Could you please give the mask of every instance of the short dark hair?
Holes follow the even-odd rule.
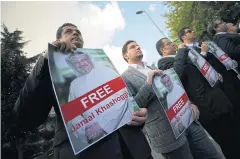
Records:
[[[185,29],[192,29],[189,27],[183,27],[183,28],[179,30],[178,35],[179,40],[182,42],[183,42],[182,36],[186,35],[185,34]]]
[[[156,45],[156,49],[161,56],[162,56],[162,53],[160,49],[164,47],[163,40],[165,39],[169,39],[167,38],[162,38],[158,41],[157,41]]]
[[[71,23],[64,23],[63,25],[58,28],[56,35],[56,39],[60,39],[62,35],[63,27],[68,26],[72,26],[77,27],[77,26]]]
[[[122,48],[122,55],[125,61],[128,62],[127,59],[124,58],[124,54],[127,52],[127,48],[130,43],[135,42],[137,41],[129,40],[126,42],[125,43]]]

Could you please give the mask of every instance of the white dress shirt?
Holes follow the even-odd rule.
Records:
[[[136,69],[145,75],[148,76],[148,73],[153,70],[151,70],[151,69],[147,67],[147,63],[146,62],[142,62],[142,65],[136,64],[130,64],[128,65]]]
[[[195,43],[187,44],[186,45],[186,46],[191,47],[196,47],[200,48],[199,45],[199,43],[197,42],[193,42]],[[200,54],[204,56],[206,56],[207,52],[201,52]]]

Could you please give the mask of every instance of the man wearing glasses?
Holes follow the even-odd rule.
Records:
[[[226,114],[228,114],[231,107],[232,106],[230,101],[222,90],[218,87],[212,88],[205,79],[202,75],[198,69],[188,57],[188,53],[189,51],[186,46],[187,45],[193,44],[199,47],[199,44],[195,42],[196,40],[196,36],[194,32],[189,28],[184,28],[179,31],[179,36],[184,43],[179,45],[179,49],[175,57],[164,56],[158,63],[158,68],[162,70],[168,69],[173,67],[179,76],[188,95],[190,100],[197,105],[200,111],[200,121],[213,138],[219,143],[227,158],[231,158],[227,152],[226,154],[226,149],[230,151],[234,149],[230,146],[228,142],[234,143],[234,138],[228,137],[233,131],[231,126],[231,122]],[[169,41],[168,39],[166,40],[160,40],[156,45],[160,44],[158,50],[163,55],[170,54],[166,52],[171,49],[165,49],[165,45],[164,41]],[[204,43],[200,52],[204,53],[205,49],[206,49]],[[172,54],[174,53],[174,49],[172,49]]]
[[[238,63],[238,69],[240,69],[240,35],[236,33],[237,29],[239,28],[239,24],[236,23],[236,25],[232,24],[228,24],[228,26],[224,21],[220,20],[217,20],[210,22],[208,26],[208,33],[213,36],[213,41],[227,54],[233,59],[237,61]],[[234,33],[230,33],[227,31],[236,32]],[[228,27],[229,25],[229,29]]]
[[[236,132],[237,129],[239,129],[234,120],[232,113],[235,108],[239,106],[239,100],[237,100],[236,94],[239,94],[239,91],[235,88],[239,88],[239,81],[233,71],[228,71],[225,67],[213,54],[208,51],[208,46],[204,41],[200,46],[197,41],[197,37],[194,31],[188,27],[184,27],[179,32],[179,38],[184,44],[190,48],[194,48],[202,57],[206,59],[209,63],[217,72],[221,74],[219,77],[219,82],[213,87],[208,87],[206,84],[204,90],[203,87],[198,100],[200,106],[201,100],[206,103],[208,103],[209,111],[217,118],[206,121],[208,122],[202,122],[202,123],[205,128],[210,134],[220,145],[226,158],[230,159],[234,157],[237,153],[236,147],[238,147],[238,142],[235,141],[240,139],[239,138]],[[217,32],[222,33],[227,30],[226,23],[222,21],[219,21],[214,24]],[[199,85],[195,91],[201,90]],[[189,81],[188,84],[189,86],[192,81]],[[205,92],[212,92],[207,94],[207,97]],[[228,147],[230,143],[232,146]],[[201,115],[199,120],[201,121]],[[199,107],[200,111],[201,113],[201,109]],[[221,103],[218,102],[221,101]]]

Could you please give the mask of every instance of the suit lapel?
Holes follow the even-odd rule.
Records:
[[[128,68],[131,73],[145,80],[146,80],[147,76],[142,73],[136,69],[130,66]]]

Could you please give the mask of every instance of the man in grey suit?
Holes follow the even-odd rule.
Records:
[[[141,50],[138,44],[134,41],[131,40],[126,42],[123,46],[122,50],[122,54],[124,59],[129,65],[128,69],[121,75],[127,85],[129,90],[138,104],[139,106],[143,106],[147,108],[149,113],[145,126],[146,132],[151,144],[153,149],[158,153],[161,153],[165,158],[170,159],[202,159],[206,158],[211,159],[220,159],[222,158],[208,137],[200,123],[197,121],[199,116],[197,107],[193,105],[195,120],[185,132],[181,136],[176,139],[174,135],[168,119],[165,113],[163,108],[160,104],[152,88],[152,77],[161,74],[161,70],[152,70],[146,63],[142,62],[143,55]]]

